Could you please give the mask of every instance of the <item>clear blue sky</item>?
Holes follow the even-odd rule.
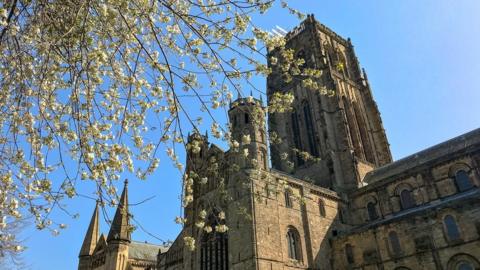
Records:
[[[476,128],[480,126],[480,16],[480,2],[476,0],[405,0],[399,1],[359,0],[294,0],[294,6],[307,13],[313,13],[318,20],[343,36],[351,38],[362,66],[366,69],[375,98],[378,104],[394,158],[400,158]],[[24,262],[33,270],[68,270],[77,268],[77,256],[95,204],[88,199],[76,199],[71,201],[65,201],[72,213],[80,213],[80,218],[74,221],[60,213],[54,214],[58,221],[70,224],[68,228],[55,238],[48,232],[39,232],[29,228],[23,235],[29,248],[24,255]],[[153,196],[152,200],[137,206],[130,206],[134,217],[150,232],[163,239],[174,239],[181,228],[172,221],[180,212],[179,201],[180,175],[164,157],[156,174],[145,182],[134,179],[130,179],[130,203],[136,203]],[[256,20],[260,25],[270,28],[278,25],[288,30],[294,27],[298,21],[275,8]],[[135,240],[160,243],[139,229],[132,234]],[[93,183],[86,183],[85,191],[93,188]],[[104,222],[101,230],[108,234],[108,228]],[[263,88],[266,82],[259,82],[258,87]]]

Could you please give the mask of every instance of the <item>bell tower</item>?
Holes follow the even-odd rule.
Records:
[[[292,111],[269,114],[269,130],[272,136],[278,137],[282,142],[271,144],[272,168],[290,173],[298,177],[309,179],[318,185],[332,189],[338,192],[347,192],[363,185],[362,180],[367,172],[392,161],[389,146],[378,109],[371,92],[365,72],[361,69],[352,44],[315,20],[312,14],[306,20],[286,35],[286,50],[291,50],[297,59],[303,59],[304,63],[299,66],[296,72],[291,70],[286,73],[278,66],[286,59],[281,50],[277,48],[268,53],[269,67],[273,70],[267,79],[267,94],[269,101],[275,92],[291,92],[295,98]],[[320,87],[312,87],[306,82],[304,74],[308,70],[318,70],[321,74],[314,78],[313,83]]]

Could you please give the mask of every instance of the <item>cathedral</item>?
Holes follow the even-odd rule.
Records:
[[[379,110],[373,97],[365,71],[360,67],[352,43],[318,22],[310,15],[301,24],[285,35],[286,47],[294,50],[297,57],[305,59],[304,66],[324,71],[316,83],[334,91],[333,96],[306,89],[299,80],[288,80],[269,62],[272,72],[267,79],[267,98],[271,99],[277,91],[288,91],[295,96],[292,111],[267,113],[262,101],[252,97],[240,98],[231,103],[228,113],[232,138],[240,143],[247,134],[250,140],[235,149],[224,150],[208,141],[208,136],[195,133],[188,135],[188,141],[199,146],[200,150],[187,149],[186,173],[193,179],[193,200],[184,210],[185,225],[173,244],[162,246],[132,241],[129,230],[128,187],[126,183],[107,237],[100,235],[98,206],[95,210],[79,254],[79,270],[286,270],[381,269],[404,270],[410,269],[469,270],[480,269],[480,128],[393,162]],[[209,226],[198,226],[199,217]],[[205,184],[196,179],[209,179]],[[248,159],[244,157],[245,150],[250,154]],[[268,56],[279,53],[273,49]],[[191,249],[193,240],[196,248]]]

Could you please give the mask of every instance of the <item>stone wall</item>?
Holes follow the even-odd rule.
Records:
[[[330,245],[328,239],[334,232],[335,228],[340,227],[337,210],[342,202],[340,198],[333,192],[283,174],[274,172],[262,172],[251,175],[254,185],[254,209],[256,245],[259,269],[329,269],[330,261],[324,259],[330,257]],[[289,258],[286,234],[289,228],[294,228],[299,233],[301,246],[300,250],[301,256],[300,260]],[[286,202],[285,192],[289,193],[290,203]]]
[[[405,164],[400,160],[397,166],[410,166],[410,168],[396,175],[390,175],[354,192],[351,196],[351,221],[355,227],[334,239],[334,269],[396,269],[401,266],[410,269],[455,269],[457,261],[469,260],[474,267],[478,262],[474,258],[480,258],[480,210],[479,169],[477,161],[480,154],[478,150],[466,148],[458,152],[453,152],[430,161],[426,164],[421,163]],[[460,191],[454,176],[460,169],[466,171],[473,187]],[[415,205],[407,210],[401,204],[400,193],[405,188],[412,192]],[[447,215],[453,219],[458,229],[458,237],[452,239],[447,232]],[[373,220],[367,209],[367,203],[373,203],[378,216]],[[347,261],[346,244],[351,245],[353,252],[353,260]],[[395,251],[392,235],[392,231],[396,233],[399,243]],[[394,170],[394,165],[389,169]]]

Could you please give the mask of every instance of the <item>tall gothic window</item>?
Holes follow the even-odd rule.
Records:
[[[297,165],[300,166],[304,164],[304,160],[302,159],[298,153],[298,151],[302,151],[303,150],[302,148],[300,134],[300,129],[299,125],[298,116],[296,112],[294,111],[291,115],[292,121],[292,125],[293,139],[295,146],[295,147],[297,150],[297,155],[296,153],[297,161]]]
[[[318,156],[318,153],[316,145],[315,135],[315,131],[312,119],[310,107],[308,103],[305,103],[303,108],[307,134],[309,145],[310,150],[310,154],[316,157]]]
[[[412,195],[411,191],[407,189],[405,189],[400,192],[400,200],[402,209],[407,209],[411,208],[415,206],[415,202]]]
[[[459,192],[462,192],[467,190],[473,187],[473,184],[469,177],[468,173],[464,170],[460,170],[456,172],[455,177],[455,183]]]
[[[399,240],[398,235],[395,231],[391,231],[388,236],[389,240],[392,250],[392,252],[394,256],[398,256],[401,255],[402,251]]]
[[[289,190],[285,190],[284,194],[285,198],[285,206],[288,208],[292,208],[292,204],[291,191]]]
[[[320,216],[324,217],[326,216],[326,212],[325,205],[324,201],[320,199],[319,202],[319,208]]]
[[[342,96],[342,98],[348,129],[349,136],[351,140],[352,146],[355,152],[356,156],[362,159],[364,159],[364,154],[358,137],[357,130],[358,125],[357,125],[355,116],[352,110],[350,103],[347,99],[346,96]]]
[[[287,241],[288,252],[289,258],[299,261],[301,261],[302,260],[300,239],[298,231],[294,228],[293,227],[289,227],[286,235]]]
[[[249,118],[249,114],[247,113],[245,113],[244,116],[244,120],[245,124],[248,124],[250,120]]]
[[[365,159],[369,162],[375,164],[375,159],[369,138],[368,131],[368,127],[365,121],[364,120],[364,115],[361,110],[357,102],[353,102],[352,104],[357,122],[359,129],[363,150],[365,155]]]
[[[367,209],[369,220],[372,221],[378,219],[378,216],[375,204],[376,203],[370,202],[367,205]]]
[[[449,240],[456,240],[460,239],[460,232],[457,224],[453,216],[452,215],[448,215],[444,217],[444,224],[446,232],[446,234]]]
[[[227,232],[223,232],[217,231],[217,225],[224,225],[226,220],[219,220],[217,215],[212,215],[208,218],[208,222],[212,229],[211,233],[204,233],[201,243],[200,254],[200,270],[228,270],[228,236]]]

